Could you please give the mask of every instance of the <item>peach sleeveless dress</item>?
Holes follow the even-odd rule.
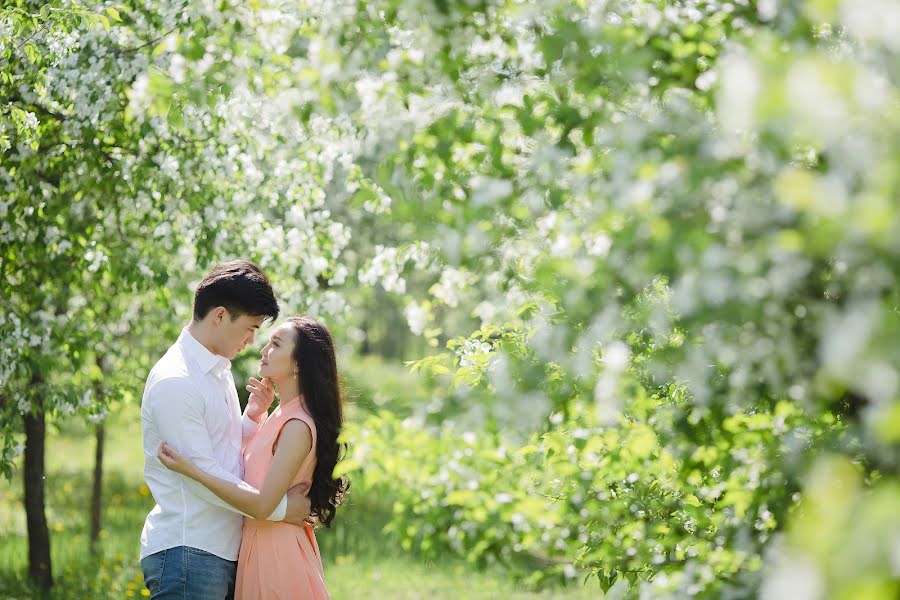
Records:
[[[312,526],[308,524],[300,527],[288,523],[258,520],[245,517],[236,578],[235,600],[325,600],[329,598],[325,583],[322,562]],[[312,450],[304,460],[290,486],[311,480],[315,466],[316,430],[314,422],[302,402],[302,395],[276,408],[244,448],[244,480],[258,489],[263,482],[273,456],[273,447],[284,425],[291,419],[298,419],[306,423],[312,433]]]

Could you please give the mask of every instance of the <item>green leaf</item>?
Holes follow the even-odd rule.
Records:
[[[360,463],[350,458],[345,458],[337,463],[333,471],[333,476],[336,478],[340,477],[344,475],[358,471],[361,467]]]
[[[629,448],[634,455],[639,458],[647,458],[658,447],[657,438],[653,430],[645,426],[637,426],[635,432],[631,437],[628,444]]]
[[[37,47],[34,43],[29,42],[25,44],[23,50],[26,56],[31,64],[36,64],[41,60],[41,56],[40,52]]]
[[[174,82],[157,68],[151,68],[148,77],[148,91],[152,98],[150,109],[151,113],[158,115],[168,115],[169,109],[174,91]]]
[[[473,490],[463,489],[459,489],[448,494],[444,499],[445,503],[449,505],[456,505],[465,506],[475,500],[476,494]]]
[[[155,58],[162,54],[167,50],[168,46],[168,40],[164,39],[156,44],[153,49],[151,53],[151,57]]]

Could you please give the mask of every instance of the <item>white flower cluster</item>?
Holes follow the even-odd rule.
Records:
[[[432,317],[429,307],[427,303],[419,303],[415,301],[411,301],[404,307],[404,314],[411,332],[416,335],[422,335],[428,322]]]
[[[430,291],[432,295],[436,300],[445,305],[452,308],[458,306],[463,294],[474,280],[474,275],[470,272],[464,269],[459,269],[452,267],[446,267],[442,272],[438,283],[431,287]]]
[[[459,361],[459,365],[464,368],[473,367],[480,363],[484,358],[490,355],[493,350],[492,345],[486,342],[472,339],[466,339],[462,345],[457,348],[456,355]]]
[[[378,244],[375,248],[375,254],[366,267],[360,270],[358,277],[360,282],[366,285],[372,285],[381,284],[386,291],[402,295],[406,290],[406,279],[401,275],[410,261],[418,271],[429,267],[432,257],[432,253],[428,244],[424,242],[418,242],[402,248],[388,247]]]
[[[392,202],[390,197],[378,184],[364,176],[358,166],[354,165],[350,170],[345,180],[345,189],[349,194],[353,194],[362,189],[368,192],[371,197],[366,199],[363,203],[364,210],[372,214],[383,214],[389,212]],[[348,161],[341,156],[341,161],[346,163]]]
[[[308,303],[308,312],[321,317],[330,316],[341,316],[345,314],[348,309],[347,301],[343,294],[334,290],[326,290],[311,299]]]
[[[26,445],[22,442],[17,442],[4,448],[2,459],[4,463],[11,463],[16,461],[23,453]]]
[[[399,294],[406,293],[406,281],[401,275],[403,266],[405,262],[400,260],[401,254],[397,248],[377,245],[375,249],[375,254],[367,268],[360,271],[358,280],[365,285],[374,285],[379,282],[386,291]]]
[[[0,384],[5,384],[14,378],[26,351],[41,353],[50,351],[53,332],[55,327],[65,322],[65,316],[57,317],[45,310],[38,310],[28,315],[20,315],[12,311],[5,316],[0,313]]]

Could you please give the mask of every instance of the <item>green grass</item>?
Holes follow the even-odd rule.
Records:
[[[377,561],[340,561],[336,564],[325,565],[325,574],[334,600],[349,600],[357,598],[371,598],[395,600],[420,600],[426,598],[432,600],[538,600],[597,600],[601,594],[594,583],[578,589],[530,591],[519,588],[508,581],[491,573],[478,573],[462,563],[451,561],[428,565],[410,559],[389,558]]]
[[[145,592],[138,562],[139,538],[144,518],[154,503],[142,479],[142,454],[138,408],[131,406],[117,410],[108,423],[104,477],[104,508],[100,555],[91,557],[88,540],[90,495],[94,447],[93,431],[81,421],[72,420],[50,430],[47,447],[46,512],[51,533],[52,558],[55,583],[51,599],[112,599],[139,597]],[[502,572],[480,572],[455,557],[432,564],[402,550],[381,530],[388,517],[390,499],[366,497],[363,490],[353,489],[347,506],[340,510],[333,529],[317,531],[329,588],[335,600],[349,600],[354,598],[455,600],[460,599],[485,600],[494,598],[579,600],[599,597],[596,583],[571,588],[530,591],[517,586]],[[0,598],[12,600],[37,597],[27,582],[27,544],[24,513],[21,502],[21,472],[17,472],[12,481],[0,480]]]

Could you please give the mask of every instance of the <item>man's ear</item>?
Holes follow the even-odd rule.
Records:
[[[216,325],[220,325],[224,320],[227,313],[227,309],[222,306],[218,306],[213,309],[213,323]]]

